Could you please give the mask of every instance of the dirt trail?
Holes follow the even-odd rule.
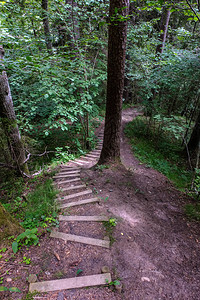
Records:
[[[121,294],[111,287],[96,287],[85,289],[73,289],[38,295],[33,299],[52,300],[109,300],[163,300],[168,299],[179,300],[200,300],[200,236],[198,223],[187,221],[183,211],[183,206],[187,201],[186,196],[175,189],[165,176],[139,162],[133,155],[128,141],[123,132],[124,126],[138,114],[137,110],[129,109],[123,112],[121,142],[121,159],[123,164],[114,164],[107,168],[97,167],[89,168],[94,162],[92,156],[82,157],[71,163],[71,167],[85,166],[80,172],[80,176],[85,184],[101,201],[100,206],[98,203],[72,207],[67,211],[67,215],[72,216],[104,215],[117,218],[118,223],[113,232],[113,237],[115,241],[110,249],[54,239],[50,239],[48,234],[40,239],[40,247],[31,247],[16,254],[14,267],[6,277],[11,277],[12,283],[25,293],[23,294],[12,293],[12,299],[22,299],[28,289],[26,282],[27,274],[37,274],[39,281],[54,280],[60,278],[69,278],[74,277],[78,269],[84,270],[81,276],[101,273],[101,266],[108,266],[111,272],[112,280],[120,279],[124,287]],[[101,223],[87,222],[82,223],[61,221],[59,231],[72,234],[85,236],[98,239],[103,239],[106,233]],[[63,182],[66,193],[75,193],[74,184]],[[28,267],[21,264],[23,256],[30,257],[32,262]],[[0,295],[0,299],[9,299],[9,292]],[[6,273],[7,267],[6,263],[1,271]],[[76,186],[78,192],[84,187]],[[93,152],[98,156],[100,152]],[[5,282],[10,278],[5,278]],[[84,183],[75,183],[79,185]]]
[[[165,176],[154,170],[146,167],[134,158],[127,140],[122,132],[121,149],[121,153],[122,163],[131,171],[125,170],[124,166],[114,165],[110,169],[105,169],[101,172],[93,170],[88,170],[84,172],[90,179],[90,184],[100,191],[100,197],[110,196],[107,202],[107,210],[117,217],[119,221],[114,234],[116,241],[112,247],[112,253],[113,267],[116,273],[122,280],[124,288],[123,289],[122,299],[147,300],[157,300],[172,299],[177,300],[200,299],[200,262],[199,225],[194,222],[189,222],[185,217],[183,210],[183,205],[187,201],[185,196],[174,188]],[[125,124],[137,115],[137,111],[129,109],[124,111],[122,124],[124,129]]]

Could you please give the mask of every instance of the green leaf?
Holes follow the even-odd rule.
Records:
[[[12,292],[17,292],[21,293],[21,291],[16,287],[13,287],[9,288],[9,291]]]
[[[82,269],[78,269],[76,273],[77,276],[84,271]]]
[[[14,253],[17,253],[18,249],[18,242],[16,241],[15,240],[12,244],[12,249]]]
[[[8,291],[8,288],[3,286],[0,286],[0,291]]]

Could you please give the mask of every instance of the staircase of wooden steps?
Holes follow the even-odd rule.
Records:
[[[54,176],[54,181],[56,185],[60,190],[60,194],[57,200],[61,210],[61,213],[64,213],[66,209],[77,206],[100,202],[100,199],[96,197],[90,189],[81,181],[80,174],[81,169],[92,167],[96,164],[100,156],[102,144],[103,144],[103,132],[99,132],[98,139],[97,148],[89,153],[73,161],[68,162],[66,165],[62,165],[58,174]],[[72,289],[95,286],[105,285],[111,282],[111,276],[110,272],[105,274],[95,274],[93,275],[47,281],[32,283],[31,282],[29,288],[30,292],[36,291],[39,292],[49,292]],[[99,239],[60,232],[55,230],[51,232],[50,237],[60,240],[68,241],[76,243],[81,243],[90,245],[97,247],[110,248],[110,243],[109,239]],[[102,215],[81,216],[77,215],[67,215],[63,214],[59,216],[59,222],[98,222],[109,221],[108,216]]]

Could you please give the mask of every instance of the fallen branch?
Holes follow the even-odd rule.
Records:
[[[36,156],[40,157],[46,155],[44,154],[54,153],[57,151],[46,151],[46,148],[45,151],[43,153],[39,154],[31,154],[27,149],[26,152],[28,153],[27,157],[23,163],[23,164],[27,162],[30,158],[32,156]]]

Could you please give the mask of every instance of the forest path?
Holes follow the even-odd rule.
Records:
[[[65,278],[71,278],[79,269],[83,270],[79,279],[85,276],[92,283],[91,275],[100,275],[102,266],[109,266],[112,280],[120,279],[123,285],[122,293],[117,293],[114,289],[106,287],[82,289],[71,289],[53,293],[44,294],[44,299],[52,300],[69,299],[80,300],[95,299],[100,300],[104,299],[147,300],[163,300],[167,299],[180,300],[199,300],[200,273],[199,269],[200,263],[200,244],[199,223],[189,222],[186,218],[182,207],[187,201],[186,196],[177,190],[165,176],[139,162],[132,153],[130,145],[123,132],[124,126],[138,114],[137,110],[128,109],[123,112],[121,140],[121,159],[124,166],[119,164],[113,164],[108,168],[90,168],[96,160],[85,164],[80,173],[78,167],[82,165],[86,159],[82,158],[69,164],[68,178],[64,180],[60,178],[55,179],[68,194],[76,194],[83,190],[93,191],[96,195],[86,194],[75,200],[82,200],[81,197],[101,199],[100,203],[96,202],[72,207],[66,210],[65,216],[60,216],[61,221],[59,231],[68,234],[88,237],[92,239],[104,240],[105,231],[99,222],[89,221],[72,221],[70,217],[82,218],[87,216],[94,217],[115,217],[118,223],[110,237],[116,241],[110,248],[79,243],[67,240],[54,238],[49,241],[49,248],[59,255],[61,261],[49,265],[49,274],[61,270]],[[72,185],[85,186],[74,190]],[[66,173],[66,167],[62,166],[62,172]],[[89,158],[100,153],[95,151]],[[74,197],[71,201],[68,197],[67,201],[74,202]],[[47,275],[46,279],[52,275]]]
[[[141,163],[134,157],[128,140],[125,136],[123,131],[126,124],[139,114],[137,110],[131,109],[123,110],[121,141],[121,159],[124,166],[114,164],[108,169],[103,170],[100,177],[97,170],[91,170],[85,171],[85,176],[90,177],[90,185],[94,185],[97,190],[101,190],[100,197],[108,196],[107,207],[110,213],[114,215],[119,220],[113,236],[116,240],[111,249],[111,253],[113,260],[113,264],[119,277],[122,279],[123,287],[122,299],[147,300],[162,300],[166,299],[181,300],[194,300],[199,299],[200,285],[200,257],[199,253],[200,247],[200,243],[199,224],[186,219],[183,207],[188,200],[185,194],[179,192],[165,176]]]
[[[109,222],[109,217],[107,212],[103,211],[102,206],[104,205],[103,200],[98,197],[96,190],[88,189],[86,182],[84,185],[80,175],[82,170],[90,168],[96,164],[100,155],[103,141],[103,129],[101,129],[97,137],[97,148],[86,155],[59,167],[59,172],[54,177],[55,183],[60,190],[59,197],[57,201],[61,210],[62,215],[59,216],[60,223],[59,228],[51,232],[50,237],[57,240],[53,245],[54,256],[60,261],[61,253],[59,249],[67,244],[69,245],[68,251],[61,251],[67,253],[67,259],[65,253],[61,263],[66,263],[68,269],[63,272],[55,271],[58,267],[54,266],[54,277],[50,274],[53,272],[45,272],[52,276],[47,280],[30,283],[29,288],[30,293],[36,291],[42,293],[48,293],[48,299],[81,299],[82,295],[88,300],[93,293],[98,294],[101,299],[116,299],[111,291],[106,291],[106,287],[103,291],[88,290],[86,297],[83,289],[78,292],[77,288],[100,286],[104,286],[111,282],[111,277],[109,265],[109,261],[110,241],[109,236],[105,234],[105,230],[100,222]],[[84,262],[79,266],[82,260],[81,256],[88,252],[84,250],[88,250],[90,258],[88,262],[87,254]],[[70,276],[69,268],[75,266],[76,270],[74,277]],[[59,273],[66,273],[60,275],[63,279],[56,279],[55,274]],[[100,251],[97,250],[98,246],[102,248]],[[78,259],[74,262],[74,256]],[[54,251],[58,248],[59,253]],[[83,272],[82,276],[77,276]],[[54,246],[56,242],[58,247]],[[107,252],[103,249],[107,248]],[[71,211],[75,208],[74,212]]]

